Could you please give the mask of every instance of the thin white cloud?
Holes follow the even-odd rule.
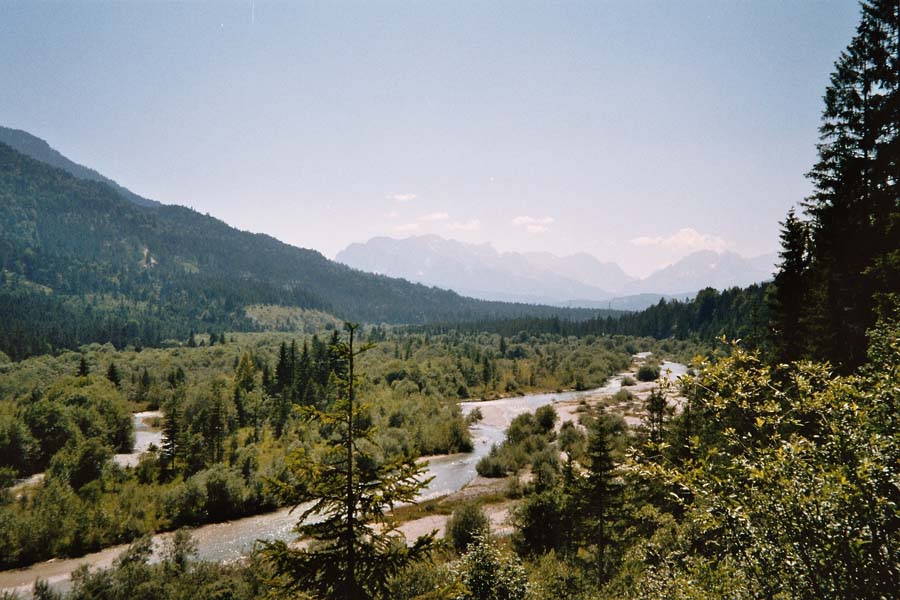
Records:
[[[524,228],[528,233],[535,234],[545,233],[545,232],[549,231],[549,226],[555,222],[555,218],[550,216],[536,217],[525,215],[515,217],[512,221],[513,225]]]
[[[719,252],[726,250],[729,245],[726,240],[718,236],[701,233],[692,228],[683,228],[668,236],[659,236],[655,237],[647,236],[636,237],[630,240],[631,245],[646,247],[656,247],[679,251],[713,250]]]
[[[399,215],[400,214],[396,211],[391,211],[386,214],[386,216],[387,218],[392,219],[397,218]]]
[[[456,221],[449,224],[447,226],[448,229],[456,231],[474,231],[480,229],[482,223],[477,219],[472,219],[465,221]]]
[[[419,221],[427,222],[444,221],[450,218],[449,214],[445,212],[436,212],[419,217]]]
[[[389,195],[388,198],[396,202],[402,203],[406,203],[414,200],[417,198],[417,194],[411,193],[395,193]]]
[[[546,226],[555,222],[554,218],[549,216],[541,217],[534,217],[525,215],[527,216],[518,216],[513,219],[512,223],[517,226],[526,226],[533,225]]]
[[[418,230],[420,226],[419,223],[412,222],[414,223],[406,223],[395,226],[393,230],[397,232],[407,232],[414,231]]]

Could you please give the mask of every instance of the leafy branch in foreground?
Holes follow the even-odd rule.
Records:
[[[757,355],[735,347],[731,356],[682,381],[687,403],[668,446],[654,446],[654,457],[637,451],[629,468],[671,492],[684,513],[681,540],[649,569],[638,598],[701,597],[818,599],[823,598],[893,598],[900,583],[900,430],[896,416],[900,400],[900,324],[885,322],[870,334],[870,362],[859,376],[833,377],[830,366],[806,362],[768,366]],[[743,588],[722,590],[725,582]]]
[[[304,540],[301,547],[293,547],[283,542],[264,542],[261,550],[277,572],[276,585],[290,590],[314,592],[318,597],[343,600],[385,597],[389,578],[410,563],[427,558],[433,548],[435,532],[418,538],[410,547],[391,521],[389,513],[397,504],[413,502],[430,480],[423,477],[424,467],[409,458],[379,461],[367,405],[357,403],[356,392],[358,377],[354,370],[354,359],[372,346],[353,347],[358,325],[347,323],[348,341],[337,341],[332,348],[339,359],[328,383],[336,400],[329,411],[308,407],[304,409],[308,418],[319,425],[326,441],[315,453],[299,449],[290,456],[287,467],[293,479],[289,482],[271,482],[280,498],[301,511],[296,530]]]

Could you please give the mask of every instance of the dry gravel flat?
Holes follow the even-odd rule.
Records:
[[[446,525],[450,515],[431,515],[426,517],[407,521],[397,528],[405,535],[406,539],[410,542],[421,536],[436,530],[438,538],[443,538],[446,533]],[[512,534],[514,528],[511,523],[510,514],[515,505],[515,501],[505,501],[501,503],[484,505],[482,508],[490,520],[491,530],[494,535],[506,536]]]

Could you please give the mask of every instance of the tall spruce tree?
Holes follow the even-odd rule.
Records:
[[[866,332],[900,289],[900,205],[897,186],[900,179],[900,34],[900,6],[896,0],[869,0],[862,3],[862,17],[853,40],[837,60],[826,92],[818,149],[819,159],[809,174],[816,191],[805,203],[811,219],[811,262],[809,272],[810,351],[814,357],[827,359],[849,371],[866,360]]]
[[[602,581],[612,572],[613,559],[613,548],[617,532],[618,516],[622,501],[622,491],[613,459],[609,430],[601,420],[591,425],[589,432],[587,453],[589,462],[588,471],[583,483],[582,532],[584,542],[593,547],[595,554],[598,575]]]
[[[309,419],[330,434],[318,452],[311,453],[299,448],[289,457],[288,466],[292,478],[289,482],[271,481],[273,488],[283,501],[295,507],[304,505],[295,531],[312,542],[307,548],[296,548],[279,541],[263,543],[263,552],[278,575],[274,583],[291,591],[310,592],[323,599],[362,600],[386,597],[388,579],[410,563],[425,558],[433,547],[434,533],[418,538],[410,547],[394,527],[388,513],[396,504],[414,501],[428,483],[423,477],[424,468],[409,458],[380,461],[367,408],[356,399],[358,376],[355,370],[355,358],[370,347],[355,348],[354,343],[358,326],[347,323],[345,327],[349,337],[346,342],[334,337],[329,351],[333,368],[329,387],[334,395],[334,403],[328,413],[309,406],[304,409]]]
[[[314,395],[312,391],[311,380],[312,367],[308,344],[304,342],[300,355],[295,366],[294,375],[293,402],[301,404],[312,404],[315,400]]]

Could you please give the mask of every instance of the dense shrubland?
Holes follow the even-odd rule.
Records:
[[[0,505],[3,534],[0,538],[0,565],[19,565],[55,556],[75,555],[158,531],[222,520],[269,510],[280,504],[265,482],[284,478],[286,456],[295,448],[316,446],[322,434],[298,416],[299,406],[329,407],[329,376],[338,365],[331,349],[337,332],[327,330],[324,335],[297,339],[288,334],[196,335],[177,348],[116,351],[112,346],[90,345],[78,352],[42,356],[0,366],[0,462],[5,490]],[[629,363],[629,352],[650,347],[624,338],[565,338],[549,335],[506,338],[490,334],[438,336],[397,332],[378,327],[365,331],[375,346],[359,360],[369,376],[360,383],[360,393],[372,407],[369,417],[376,428],[381,458],[462,452],[472,448],[467,425],[455,403],[469,397],[506,395],[538,390],[597,386]],[[132,442],[131,411],[160,409],[163,443],[132,468],[122,468],[109,460],[113,453],[129,452]],[[8,490],[16,479],[46,470],[44,483]]]
[[[552,408],[518,419],[509,432],[516,445],[532,447],[532,478],[515,512],[516,531],[510,544],[484,536],[484,517],[471,505],[457,510],[448,547],[435,554],[435,563],[413,566],[393,582],[391,598],[661,598],[891,598],[900,584],[900,496],[900,430],[896,416],[900,402],[900,325],[885,323],[871,335],[870,363],[857,375],[835,376],[828,366],[810,362],[769,366],[757,354],[737,348],[714,364],[700,364],[698,374],[681,380],[685,411],[677,415],[662,413],[655,426],[651,412],[644,427],[630,432],[602,413],[585,412],[586,434],[567,426],[554,437]],[[135,567],[147,583],[175,590],[193,581],[204,591],[215,571],[237,598],[264,598],[266,566],[253,562],[246,567],[188,564],[168,578],[163,567],[136,562]],[[128,576],[122,560],[114,570],[82,575],[76,582],[76,593],[91,581],[118,581]],[[487,596],[475,595],[484,581],[496,582]],[[561,455],[564,446],[582,448]]]

